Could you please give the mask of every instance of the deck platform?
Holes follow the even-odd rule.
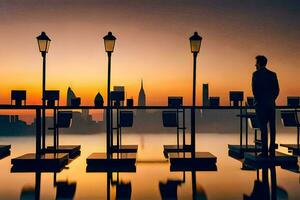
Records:
[[[257,157],[255,153],[245,153],[244,158],[244,163],[246,166],[250,166],[258,168],[263,167],[278,166],[287,167],[292,166],[296,166],[298,162],[298,157],[296,156],[286,154],[279,152],[276,151],[275,155],[276,156],[272,158],[272,157],[265,158],[258,156]]]
[[[67,153],[44,153],[39,156],[39,157],[34,153],[29,153],[16,158],[11,159],[11,164],[13,165],[12,170],[14,172],[32,172],[36,171],[51,172],[57,172],[61,171],[68,162],[69,157]]]
[[[164,150],[163,152],[166,159],[167,158],[170,156],[167,154],[171,153],[184,152],[191,152],[192,148],[191,149],[191,145],[183,145],[185,146],[181,145],[165,145],[163,146]]]
[[[262,150],[261,146],[257,145],[256,149],[254,144],[250,145],[236,145],[228,144],[228,152],[229,156],[234,157],[232,158],[240,159],[244,158],[244,154],[250,152],[250,153],[253,152],[253,153],[257,152],[261,152]],[[278,148],[278,144],[274,144],[277,146],[275,146],[276,150]]]
[[[218,168],[216,168],[217,157],[212,154],[208,152],[197,152],[196,151],[195,156],[193,159],[191,152],[180,152],[176,153],[169,153],[169,158],[171,165],[170,169],[172,170],[170,171],[186,171],[201,170],[214,171]]]
[[[0,159],[10,155],[10,151],[11,145],[0,145]]]
[[[118,145],[113,145],[112,148],[112,152],[117,153],[137,153],[138,149],[138,145],[119,145],[119,149],[117,146]]]
[[[280,144],[280,146],[288,148],[289,153],[290,152],[292,152],[293,156],[294,155],[300,156],[300,146],[299,146],[296,144]]]
[[[133,168],[133,166],[135,170],[136,157],[136,153],[112,153],[112,157],[108,159],[106,153],[93,153],[86,159],[87,165],[87,171],[99,171],[120,170],[127,170]]]
[[[57,149],[55,151],[53,146],[48,146],[46,150],[47,153],[67,153],[69,154],[69,158],[72,159],[73,159],[80,155],[81,151],[80,148],[81,150],[81,145],[59,145]]]

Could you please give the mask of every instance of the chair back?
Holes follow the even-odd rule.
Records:
[[[177,127],[178,125],[177,112],[175,111],[163,111],[162,114],[163,122],[163,126],[166,127]]]
[[[133,125],[133,112],[131,111],[120,111],[120,127],[132,127]]]
[[[297,113],[294,111],[290,110],[288,111],[281,111],[281,118],[282,122],[285,127],[295,127],[299,126],[299,123],[297,117]]]
[[[58,112],[57,121],[57,128],[69,128],[71,126],[72,120],[72,111],[60,111]]]

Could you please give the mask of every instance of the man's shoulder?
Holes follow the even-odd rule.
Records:
[[[273,75],[276,76],[276,73],[268,69],[266,69],[268,73]]]

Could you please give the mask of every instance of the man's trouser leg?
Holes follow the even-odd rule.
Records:
[[[261,109],[256,109],[256,113],[260,128],[261,132],[262,150],[262,155],[265,157],[269,156],[268,155],[268,132],[267,123],[268,121],[266,115],[267,110],[263,109],[259,108]]]
[[[270,156],[275,156],[275,148],[276,132],[276,124],[275,109],[270,109],[269,113],[269,117],[270,133],[270,149],[269,147]]]

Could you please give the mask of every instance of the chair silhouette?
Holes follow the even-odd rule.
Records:
[[[243,106],[242,105],[244,98],[244,93],[241,91],[230,91],[229,96],[230,102],[230,106],[235,106],[235,107],[239,106]]]
[[[210,97],[209,100],[209,106],[214,107],[218,107],[220,104],[220,97]]]
[[[46,90],[45,92],[45,96],[46,106],[49,107],[59,106],[59,90]]]
[[[54,137],[54,150],[58,149],[59,145],[59,129],[62,128],[69,128],[71,126],[72,122],[72,111],[58,111],[57,114],[57,120],[55,120],[53,127],[49,128],[50,130],[54,130],[55,134],[56,133]]]
[[[11,105],[19,106],[26,105],[26,90],[12,90],[11,93]]]
[[[295,150],[299,151],[300,147],[299,143],[299,139],[300,125],[298,117],[297,110],[285,110],[281,111],[281,119],[284,126],[285,127],[289,127],[298,129],[297,130],[297,144],[282,144],[280,145],[289,148],[291,150]]]
[[[162,114],[163,126],[166,127],[172,127],[176,128],[177,138],[177,144],[175,145],[164,145],[164,153],[165,157],[168,157],[168,154],[174,152],[181,152],[190,151],[191,149],[191,145],[186,145],[185,132],[186,129],[185,124],[185,108],[182,107],[183,103],[183,98],[181,97],[168,97],[168,107],[170,107],[175,109],[177,110],[173,110],[163,111]],[[182,133],[182,145],[180,145],[180,130]]]

